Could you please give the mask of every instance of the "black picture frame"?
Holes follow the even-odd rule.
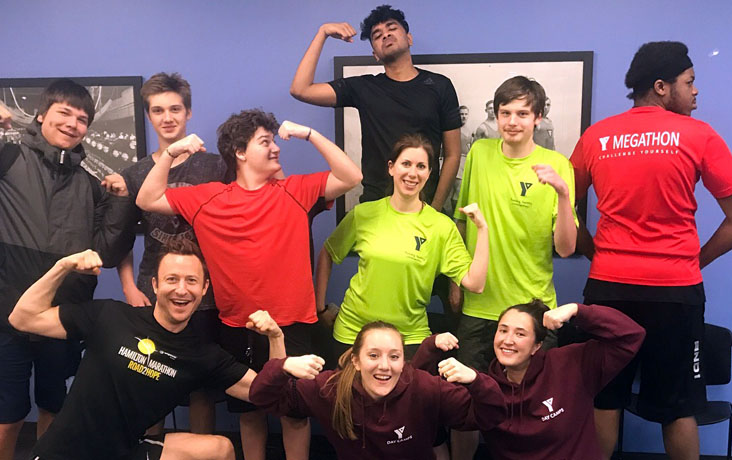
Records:
[[[555,149],[569,157],[577,141],[586,128],[590,126],[594,52],[590,51],[562,52],[481,53],[475,54],[429,54],[412,56],[415,66],[448,76],[453,82],[461,105],[467,105],[471,112],[483,113],[487,102],[493,99],[493,93],[498,85],[512,76],[523,75],[535,79],[541,83],[552,102],[550,117],[563,132],[555,137],[556,129],[551,130],[552,142],[556,139]],[[361,157],[360,136],[360,125],[356,108],[336,108],[335,113],[335,141],[359,165]],[[358,75],[383,73],[383,67],[371,56],[335,56],[334,61],[334,75],[335,79]],[[338,199],[336,205],[338,223],[357,202],[361,192],[358,187]],[[576,209],[580,218],[586,219],[586,203],[581,203]]]
[[[105,175],[121,171],[147,155],[143,104],[140,92],[143,80],[142,76],[104,76],[102,77],[66,77],[86,87],[94,100],[96,112],[95,118],[82,142],[87,155],[81,166],[101,181]],[[0,103],[6,106],[14,117],[10,131],[0,128],[0,140],[7,142],[18,142],[24,130],[36,118],[40,94],[52,82],[62,77],[48,78],[0,78]]]

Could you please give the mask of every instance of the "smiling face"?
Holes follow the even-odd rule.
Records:
[[[361,347],[357,356],[352,357],[353,364],[361,376],[361,381],[364,389],[371,398],[378,400],[388,395],[395,387],[403,370],[405,362],[403,346],[401,336],[395,329],[371,329],[365,333]]]
[[[167,254],[160,260],[157,275],[152,281],[157,300],[154,311],[154,315],[159,324],[170,331],[177,332],[185,328],[191,316],[197,308],[208,287],[208,281],[205,277],[203,266],[197,256],[193,255]]]
[[[62,149],[72,149],[78,145],[86,134],[88,128],[89,120],[88,114],[83,110],[74,107],[64,102],[58,102],[52,104],[45,114],[38,115],[38,120],[41,125],[41,131],[43,136],[50,145]]]
[[[191,118],[192,112],[186,109],[184,103],[182,96],[175,92],[171,91],[167,91],[162,93],[151,95],[148,100],[149,109],[148,114],[149,119],[160,141],[164,140],[168,144],[178,141],[186,136],[186,127],[187,121]]]
[[[501,136],[506,143],[515,146],[524,145],[532,141],[533,137],[534,129],[540,123],[541,118],[534,113],[526,98],[522,98],[512,100],[506,104],[501,104],[498,109],[497,124]]]
[[[372,28],[370,39],[374,56],[379,62],[388,63],[394,60],[405,52],[409,53],[409,49],[412,44],[412,37],[397,20],[391,19],[376,25]]]
[[[494,350],[497,360],[510,371],[519,372],[524,372],[528,366],[531,358],[541,348],[541,342],[537,343],[534,328],[534,321],[531,315],[514,309],[510,309],[504,313],[500,319],[494,339]]]
[[[429,156],[423,147],[408,147],[401,151],[401,152],[394,162],[389,161],[388,168],[389,174],[393,177],[394,193],[406,198],[415,196],[419,197],[419,194],[424,187],[430,175]]]

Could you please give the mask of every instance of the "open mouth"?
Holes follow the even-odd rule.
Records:
[[[374,379],[381,382],[385,382],[389,381],[392,377],[389,375],[373,375]]]

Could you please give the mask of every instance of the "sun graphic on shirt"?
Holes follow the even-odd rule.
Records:
[[[156,351],[156,347],[154,342],[148,338],[138,340],[138,348],[140,352],[146,355],[150,355]]]

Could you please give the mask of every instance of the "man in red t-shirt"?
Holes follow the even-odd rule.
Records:
[[[698,432],[694,415],[706,399],[704,380],[698,358],[704,330],[704,291],[700,269],[732,248],[732,155],[721,137],[707,124],[689,117],[695,108],[698,91],[694,85],[694,70],[685,45],[678,42],[651,42],[640,46],[624,79],[635,105],[627,112],[605,119],[588,128],[579,141],[571,158],[575,173],[577,200],[585,197],[592,183],[598,198],[597,208],[600,216],[593,242],[585,228],[585,238],[580,237],[580,250],[593,260],[585,290],[585,302],[612,306],[624,312],[648,330],[646,340],[638,356],[596,399],[596,426],[603,451],[609,459],[616,443],[620,411],[629,401],[631,385],[639,362],[641,367],[641,383],[638,408],[644,418],[661,423],[666,451],[672,459],[699,458]],[[697,208],[693,190],[699,178],[716,199],[727,217],[712,237],[701,249],[694,216]]]
[[[202,141],[194,133],[166,148],[138,191],[137,205],[144,210],[169,215],[179,214],[192,225],[210,270],[216,303],[223,326],[219,337],[222,347],[255,370],[261,368],[269,355],[265,344],[245,328],[247,315],[265,305],[271,316],[283,329],[288,352],[295,355],[311,353],[312,325],[317,321],[310,258],[308,213],[320,197],[330,202],[359,183],[362,177],[359,169],[342,150],[315,130],[287,121],[279,126],[273,115],[259,110],[247,110],[231,116],[218,130],[218,149],[230,170],[236,170],[236,180],[229,184],[211,183],[188,187],[168,188],[168,173],[175,157],[204,150]],[[277,129],[283,141],[295,137],[311,142],[330,166],[331,170],[307,175],[293,175],[283,180],[274,177],[281,169],[279,161],[280,149],[273,138]],[[228,400],[230,412],[239,412],[242,441],[245,459],[264,459],[267,429],[265,414],[250,404]],[[308,458],[310,432],[308,422],[283,417],[283,437],[288,460]]]

